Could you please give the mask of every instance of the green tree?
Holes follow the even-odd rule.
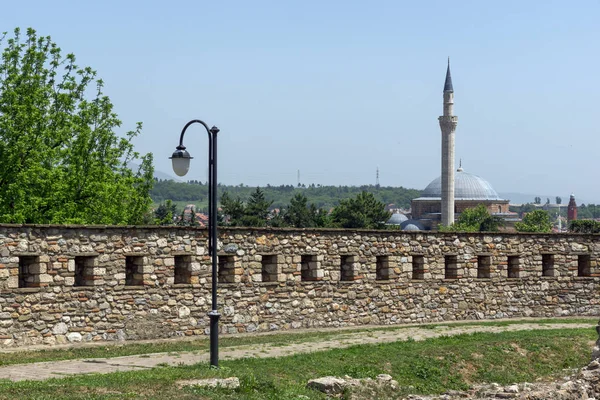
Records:
[[[385,210],[385,204],[377,200],[372,193],[363,191],[354,198],[346,199],[341,200],[338,206],[334,208],[331,214],[331,221],[334,226],[347,228],[384,229],[386,221],[390,218],[391,213]]]
[[[541,204],[541,197],[535,197],[534,200],[534,204]]]
[[[496,216],[491,215],[483,204],[479,204],[477,207],[464,210],[460,215],[455,223],[449,227],[440,226],[440,231],[461,231],[468,232],[491,231],[491,232],[498,231],[499,227],[503,225],[503,220]]]
[[[293,227],[300,228],[312,227],[316,224],[314,220],[315,214],[315,208],[308,207],[308,198],[302,193],[298,193],[290,200],[290,204],[283,214],[283,219],[286,224]]]
[[[176,207],[177,209],[176,205],[170,200],[166,200],[165,202],[160,204],[157,208],[154,213],[157,224],[164,225],[168,225],[173,223],[173,219],[177,212]]]
[[[592,220],[572,220],[569,225],[569,231],[576,233],[589,233],[587,234],[593,233],[597,234],[600,233],[600,222]]]
[[[239,197],[234,199],[230,196],[228,192],[224,192],[221,198],[221,206],[223,218],[222,219],[226,225],[234,226],[238,226],[242,225],[242,220],[245,211],[245,207],[243,203]]]
[[[560,196],[556,196],[555,200],[557,205],[560,205],[562,202],[562,198]]]
[[[48,37],[39,37],[33,29],[28,29],[25,35],[16,28],[13,37],[1,36],[0,44],[0,221],[14,223],[75,223],[98,224],[135,224],[143,222],[148,213],[151,202],[149,194],[154,181],[151,153],[140,157],[134,150],[131,141],[141,131],[141,124],[121,138],[114,132],[121,124],[108,97],[103,92],[103,82],[90,67],[81,68],[77,65],[74,54],[61,55],[61,49]],[[129,163],[138,157],[141,161],[135,173],[129,167]]]
[[[515,223],[515,229],[520,232],[550,232],[552,228],[552,223],[549,216],[547,212],[543,210],[535,210],[526,214],[523,218],[522,222]]]
[[[242,218],[242,226],[266,226],[270,212],[270,208],[273,202],[266,200],[264,193],[258,186],[255,191],[251,195],[244,209],[244,214]]]

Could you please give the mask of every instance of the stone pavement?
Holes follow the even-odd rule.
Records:
[[[339,335],[329,339],[316,342],[294,343],[273,347],[269,343],[220,348],[220,360],[228,360],[251,357],[260,358],[285,356],[294,354],[314,352],[347,347],[359,344],[372,344],[408,340],[423,340],[437,337],[479,332],[500,332],[530,330],[572,328],[592,328],[593,323],[583,324],[522,323],[503,326],[442,326],[438,325],[430,329],[425,326],[401,327],[391,330],[348,332],[340,331]],[[43,380],[79,374],[98,373],[109,373],[125,371],[149,369],[162,366],[192,365],[210,360],[208,351],[194,351],[192,352],[158,353],[107,358],[81,359],[13,365],[0,367],[0,378],[14,381],[31,380]]]

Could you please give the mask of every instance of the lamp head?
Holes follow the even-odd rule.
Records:
[[[177,148],[170,158],[172,160],[172,164],[173,170],[177,176],[185,176],[189,170],[190,162],[192,158],[189,153],[184,146],[177,146]]]

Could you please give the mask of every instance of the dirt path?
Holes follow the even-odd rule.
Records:
[[[437,337],[479,332],[499,332],[572,328],[591,328],[594,324],[575,324],[521,323],[505,326],[436,326],[428,329],[426,325],[419,327],[400,328],[396,330],[372,331],[346,333],[342,332],[334,337],[326,340],[315,342],[295,343],[281,346],[273,347],[269,343],[264,344],[230,347],[220,349],[220,360],[227,360],[251,357],[259,358],[274,357],[328,350],[336,348],[343,348],[359,344],[372,344],[408,340],[423,340]],[[108,373],[124,371],[149,369],[166,365],[189,365],[209,361],[208,351],[196,351],[194,352],[159,353],[107,358],[81,359],[13,365],[0,367],[0,378],[16,381],[29,380],[43,380],[79,374],[96,373]]]

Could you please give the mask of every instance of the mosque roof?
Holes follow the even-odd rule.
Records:
[[[404,221],[400,226],[403,231],[417,231],[426,230],[423,226],[418,220],[410,219],[411,220]]]
[[[401,213],[394,213],[389,219],[386,223],[386,224],[391,225],[401,225],[403,222],[408,220],[407,216]]]
[[[455,174],[455,200],[490,200],[503,201],[488,181],[476,175],[465,172],[460,167]],[[425,189],[417,200],[428,200],[441,199],[441,176],[432,181]]]

